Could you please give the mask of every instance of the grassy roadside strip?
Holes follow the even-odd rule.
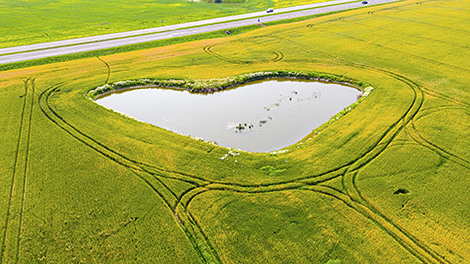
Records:
[[[139,50],[149,49],[194,41],[212,39],[238,35],[258,29],[261,25],[252,25],[248,26],[240,27],[230,29],[230,35],[225,34],[226,30],[221,30],[205,33],[187,36],[168,39],[148,42],[112,48],[64,55],[26,61],[12,63],[0,65],[0,72],[5,71],[30,67],[44,65],[52,63],[62,62],[109,55]],[[315,18],[347,11],[350,10],[342,10],[338,11],[314,15],[285,20],[276,21],[260,24],[264,26],[270,26],[290,23],[302,21]]]

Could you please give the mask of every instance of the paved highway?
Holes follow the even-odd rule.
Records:
[[[220,30],[227,30],[233,28],[257,24],[259,19],[261,23],[289,19],[306,16],[350,9],[398,1],[400,0],[372,0],[367,4],[362,4],[361,1],[353,2],[349,0],[336,0],[327,2],[293,7],[285,8],[276,10],[268,15],[265,11],[241,15],[212,19],[161,27],[103,35],[59,41],[14,47],[0,49],[0,64],[10,63],[43,58],[83,52],[135,44],[152,41],[191,35]]]

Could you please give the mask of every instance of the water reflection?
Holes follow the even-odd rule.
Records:
[[[187,91],[155,88],[151,89],[139,89],[111,94],[96,101],[101,105],[130,115],[139,120],[185,135],[189,135],[217,142],[221,146],[238,148],[243,150],[255,152],[268,152],[288,146],[298,141],[343,109],[356,101],[361,92],[353,88],[334,84],[296,80],[271,80],[254,82],[232,89],[210,94],[192,94]]]

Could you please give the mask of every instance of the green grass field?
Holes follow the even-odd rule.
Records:
[[[237,36],[186,43],[164,47],[0,72],[0,183],[0,263],[405,263],[470,263],[470,258],[470,126],[470,91],[468,85],[470,74],[470,26],[466,21],[469,16],[470,1],[444,0],[413,0],[337,14],[295,23],[266,27]],[[144,78],[159,79],[211,79],[262,71],[311,71],[372,85],[374,89],[368,97],[343,117],[320,128],[281,153],[249,153],[231,150],[164,130],[105,109],[86,97],[89,91],[106,83]]]
[[[74,38],[112,33],[163,26],[219,17],[241,14],[265,10],[270,7],[277,8],[321,2],[326,0],[257,0],[235,1],[218,4],[202,0],[157,0],[153,1],[143,0],[128,1],[124,0],[42,0],[32,1],[20,0],[16,1],[6,0],[0,0],[0,48],[46,42]]]

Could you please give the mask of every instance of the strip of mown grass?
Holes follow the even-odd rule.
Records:
[[[462,23],[470,7],[468,1],[406,1],[396,4],[337,14],[308,21],[264,28],[234,37],[198,41],[163,47],[71,61],[0,72],[1,110],[1,143],[0,190],[2,262],[99,262],[230,263],[235,262],[358,263],[464,263],[470,260],[469,206],[470,164],[468,137],[470,55],[467,49],[469,25]],[[140,79],[214,79],[266,71],[307,72],[364,82],[374,87],[374,91],[351,111],[334,122],[329,122],[296,144],[277,152],[261,154],[231,150],[164,130],[105,109],[87,98],[89,91],[106,83]]]

